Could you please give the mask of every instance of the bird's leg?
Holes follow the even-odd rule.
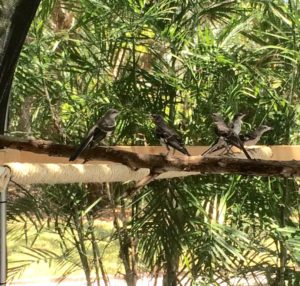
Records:
[[[101,142],[103,146],[108,147],[110,145],[107,139],[103,139],[105,140],[101,140],[103,141]]]
[[[176,151],[174,147],[173,150],[173,155],[172,153],[173,157]]]
[[[105,147],[107,149],[111,149],[112,147],[106,139],[105,139],[100,142],[96,144],[94,143],[92,147],[91,145],[91,149],[93,149],[99,147]]]
[[[233,154],[232,149],[232,145],[227,144],[225,150],[221,153],[225,153],[225,155],[229,154]]]
[[[168,157],[171,149],[170,148],[166,143],[167,153],[163,156]],[[174,150],[175,152],[175,149]]]
[[[214,143],[210,145],[208,149],[204,151],[201,155],[202,156],[206,155],[208,153],[209,155],[210,150],[218,143],[219,139],[218,137],[214,142]]]
[[[206,156],[204,155],[209,154],[214,151],[211,150],[218,144],[218,143],[220,139],[219,137],[216,141],[215,139],[215,142],[209,146],[207,150],[204,151],[201,155],[202,156]]]
[[[228,145],[225,139],[221,136],[221,138],[220,136],[210,148],[203,153],[202,152],[202,156],[218,151],[224,148],[226,148],[227,150]]]
[[[160,144],[164,146],[167,148],[167,152],[165,153],[161,152],[160,155],[166,157],[169,155],[170,149],[168,145],[164,143]]]

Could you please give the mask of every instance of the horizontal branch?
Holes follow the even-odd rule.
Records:
[[[159,154],[142,154],[118,149],[118,147],[96,147],[81,154],[80,158],[87,160],[92,160],[107,161],[124,164],[132,169],[146,168],[150,169],[154,173],[163,173],[169,171],[173,171],[198,172],[204,174],[221,174],[219,173],[265,176],[300,176],[300,161],[286,161],[264,160],[252,160],[224,157],[211,157],[193,156],[189,157],[185,156],[175,157],[177,156],[166,156]],[[69,157],[74,151],[76,147],[54,143],[49,141],[39,140],[27,140],[5,136],[0,136],[0,147],[28,151],[40,154],[46,154],[50,156]]]

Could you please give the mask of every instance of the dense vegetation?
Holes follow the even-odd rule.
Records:
[[[299,66],[300,8],[297,0],[260,1],[208,0],[202,1],[180,0],[98,0],[43,0],[37,16],[32,25],[18,63],[12,92],[9,133],[16,136],[41,138],[74,145],[78,143],[92,124],[111,106],[122,111],[111,144],[136,145],[157,144],[148,115],[153,112],[164,114],[169,121],[180,129],[187,145],[206,145],[213,140],[210,113],[218,111],[230,119],[238,111],[247,113],[244,132],[264,123],[273,127],[274,131],[266,136],[263,142],[269,144],[297,144],[300,140]],[[11,220],[24,221],[24,228],[30,219],[38,230],[33,238],[28,238],[29,253],[38,260],[45,259],[68,267],[65,275],[82,266],[89,286],[94,273],[98,277],[105,277],[106,271],[94,225],[104,208],[110,209],[114,220],[115,231],[110,240],[117,239],[128,285],[135,285],[136,274],[140,272],[163,273],[165,285],[178,285],[181,278],[186,277],[196,285],[210,285],[249,273],[268,276],[270,285],[296,285],[300,278],[294,267],[300,262],[299,199],[297,181],[292,179],[231,176],[200,176],[202,177],[155,182],[130,199],[123,196],[128,186],[118,184],[33,187],[20,189],[10,207]],[[58,233],[60,240],[57,251],[36,249],[34,243],[40,233],[49,231]],[[12,276],[25,267],[26,263],[10,270]]]

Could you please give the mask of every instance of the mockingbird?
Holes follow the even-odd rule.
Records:
[[[215,131],[218,137],[225,141],[229,146],[231,145],[235,146],[243,151],[245,155],[248,159],[252,159],[248,153],[245,149],[243,144],[239,137],[234,131],[234,130],[227,125],[222,117],[219,113],[213,113],[212,116],[215,127]]]
[[[152,119],[156,126],[155,133],[157,138],[159,139],[161,144],[167,148],[168,152],[167,155],[169,152],[171,147],[180,152],[188,156],[190,156],[190,155],[186,148],[185,148],[181,138],[176,132],[176,131],[170,128],[166,123],[161,115],[157,114],[152,114]]]
[[[231,146],[228,145],[224,138],[225,137],[219,137],[206,151],[202,153],[202,156],[215,152],[224,148],[226,148],[227,152],[229,150]],[[234,131],[236,135],[240,135],[239,134],[241,130],[242,122],[243,117],[247,114],[241,113],[240,112],[234,115],[233,121],[227,126],[230,128]],[[225,121],[222,118],[223,122]]]
[[[252,146],[257,144],[261,138],[264,133],[268,131],[273,129],[273,128],[266,125],[261,125],[252,132],[248,134],[244,135],[240,135],[240,138],[244,145],[247,146]]]
[[[239,135],[241,131],[241,127],[243,122],[242,120],[246,114],[242,113],[238,112],[240,113],[235,114],[233,118],[233,120],[229,125],[230,128],[238,135]]]
[[[115,129],[116,125],[116,121],[115,120],[117,116],[120,112],[115,109],[109,109],[97,122],[90,130],[80,145],[74,153],[70,156],[69,161],[73,161],[85,150],[93,146],[93,144],[97,141],[102,141],[105,137],[110,135]]]

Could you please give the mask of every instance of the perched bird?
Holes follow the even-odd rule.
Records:
[[[115,109],[109,109],[97,122],[90,130],[80,145],[74,153],[70,156],[69,161],[73,161],[85,150],[91,147],[97,141],[102,141],[105,137],[110,135],[115,129],[116,125],[116,118],[119,113],[119,111]]]
[[[238,135],[240,134],[241,130],[242,122],[243,124],[242,120],[246,114],[242,113],[238,112],[240,113],[235,114],[233,118],[233,120],[229,125],[230,128],[233,129],[234,132]]]
[[[180,152],[188,156],[190,156],[189,152],[188,152],[183,143],[181,138],[176,132],[176,131],[169,127],[166,123],[161,115],[157,114],[152,114],[151,117],[156,126],[156,131],[155,129],[156,136],[160,141],[162,145],[165,145],[169,153],[171,147]]]
[[[215,152],[224,148],[226,148],[227,151],[231,148],[224,139],[223,137],[219,137],[206,151],[202,153],[202,156]],[[241,113],[240,112],[234,115],[233,121],[227,126],[230,128],[235,132],[238,136],[241,130],[242,122],[243,117],[247,114]]]
[[[248,159],[252,159],[248,153],[244,147],[244,146],[241,140],[237,134],[235,133],[233,129],[228,127],[221,115],[218,113],[213,113],[212,116],[215,127],[215,131],[218,137],[223,137],[223,138],[228,145],[232,145],[235,146],[243,151],[245,155]]]
[[[240,135],[240,138],[244,145],[247,146],[252,146],[257,144],[261,138],[262,135],[266,132],[273,129],[273,128],[266,125],[261,125],[252,132],[248,134],[244,135]]]

